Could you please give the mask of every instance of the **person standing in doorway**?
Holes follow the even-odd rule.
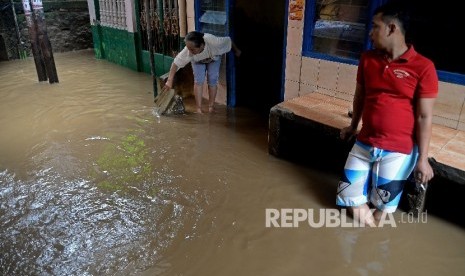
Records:
[[[336,204],[348,208],[354,217],[367,225],[374,226],[384,213],[393,213],[397,208],[406,180],[413,171],[417,183],[427,183],[435,176],[428,160],[428,152],[432,128],[433,106],[438,93],[438,76],[433,62],[415,51],[413,45],[407,43],[405,39],[409,16],[408,12],[400,3],[389,2],[375,10],[372,28],[369,35],[375,49],[369,50],[362,54],[358,67],[356,91],[355,91],[351,124],[340,132],[340,139],[348,139],[356,135],[356,141],[346,161],[343,177],[338,185]],[[360,133],[356,134],[360,120],[362,123]],[[373,215],[368,204],[376,208]]]
[[[232,49],[237,57],[241,56],[241,52],[236,46],[229,37],[219,37],[211,34],[194,31],[188,33],[185,38],[185,47],[175,58],[170,69],[168,78],[163,89],[165,92],[173,87],[173,80],[177,70],[185,66],[191,62],[194,76],[194,93],[197,113],[202,113],[202,99],[203,85],[207,76],[209,100],[208,98],[208,112],[213,112],[217,91],[220,67],[221,63],[221,56]]]

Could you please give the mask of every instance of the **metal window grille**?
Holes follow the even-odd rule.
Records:
[[[147,34],[147,24],[145,15],[148,11],[152,22],[150,22],[152,32],[154,52],[169,56],[175,57],[179,51],[180,46],[179,23],[179,15],[178,0],[151,0],[151,9],[146,9],[144,0],[138,0],[140,9],[140,25],[142,32],[141,36],[142,40],[142,49],[147,51],[149,50]]]

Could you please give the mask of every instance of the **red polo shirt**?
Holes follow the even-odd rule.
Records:
[[[412,45],[399,59],[389,62],[383,52],[375,50],[368,51],[362,54],[358,68],[357,82],[365,87],[365,99],[362,120],[362,128],[357,138],[362,142],[386,150],[409,154],[413,148],[414,138],[415,115],[414,111],[416,98],[436,98],[438,93],[438,79],[436,70],[433,62],[415,51]]]

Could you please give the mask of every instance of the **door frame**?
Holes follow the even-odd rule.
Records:
[[[235,58],[233,51],[228,52],[226,55],[226,72],[227,92],[227,107],[236,107],[236,93]],[[230,18],[232,18],[231,12],[233,9],[236,0],[225,0],[225,9],[227,21],[227,31],[228,33],[224,36],[229,36],[234,42],[234,31],[233,24],[231,24]],[[194,2],[195,30],[200,31],[201,27],[200,21],[201,5],[201,0]]]

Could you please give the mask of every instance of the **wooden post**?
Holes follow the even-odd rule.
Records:
[[[45,64],[40,50],[36,28],[32,14],[31,10],[31,6],[29,0],[22,0],[22,4],[30,36],[31,45],[31,49],[34,59],[37,73],[39,81],[46,81],[48,80],[45,67]]]
[[[51,44],[47,34],[47,32],[44,13],[43,9],[42,0],[32,0],[32,7],[37,25],[37,32],[39,43],[40,48],[45,62],[46,70],[47,74],[49,78],[49,83],[59,83],[58,78],[54,60]]]
[[[153,1],[154,0],[145,0],[144,2],[146,11],[145,15],[145,19],[147,24],[147,29],[146,27],[148,41],[149,53],[151,72],[152,80],[153,92],[155,98],[158,94],[157,87],[157,83],[155,67],[154,54],[153,44],[152,23],[152,19],[150,13],[155,7]]]

